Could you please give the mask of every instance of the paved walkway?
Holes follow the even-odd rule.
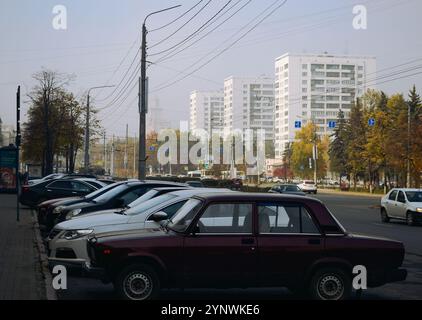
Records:
[[[373,194],[362,192],[346,191],[342,191],[334,189],[327,189],[319,188],[318,191],[318,193],[327,194],[334,194],[343,195],[348,196],[346,195],[353,196],[359,196],[375,198],[380,198],[384,195],[378,194]]]
[[[16,222],[16,195],[0,194],[0,300],[37,300],[46,298],[44,281],[42,276],[33,218],[30,210],[26,209],[21,209],[21,215],[20,222]]]

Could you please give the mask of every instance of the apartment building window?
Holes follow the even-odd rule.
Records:
[[[307,88],[302,88],[302,93],[306,93],[307,92]]]
[[[308,73],[307,72],[303,72],[302,75],[303,77],[307,77]]]
[[[338,70],[340,67],[340,65],[336,64],[327,64],[326,68],[328,69],[326,70]]]
[[[307,64],[302,64],[302,69],[307,69]]]
[[[324,64],[311,64],[311,71],[315,71],[317,69],[324,69]]]
[[[327,106],[326,104],[327,109],[338,109],[340,108],[340,104],[336,103],[327,103]]]
[[[329,77],[336,78],[340,77],[340,73],[338,72],[327,72],[326,76]]]
[[[353,65],[342,65],[342,69],[345,70],[353,70],[353,71],[355,70],[355,66]]]
[[[358,66],[358,70],[361,71],[363,70],[363,66]]]
[[[317,103],[313,102],[312,104],[311,102],[311,109],[323,109],[324,107],[324,103]]]
[[[339,96],[326,96],[326,100],[329,101],[339,101]]]

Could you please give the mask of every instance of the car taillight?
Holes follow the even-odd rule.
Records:
[[[23,185],[21,191],[24,192],[28,192],[30,190],[29,185]]]

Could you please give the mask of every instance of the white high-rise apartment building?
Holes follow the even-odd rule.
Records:
[[[257,130],[258,129],[265,129],[266,140],[274,140],[274,79],[269,77],[236,77],[232,76],[224,80],[224,134],[229,134],[239,129],[243,132],[247,129]]]
[[[317,133],[321,135],[330,135],[333,129],[328,126],[336,121],[340,109],[344,111],[346,119],[349,115],[352,103],[368,89],[375,87],[376,69],[376,57],[317,54],[291,54],[287,53],[277,58],[275,63],[275,154],[277,159],[282,159],[286,143],[294,141],[296,132],[301,129],[296,127],[299,120],[301,127],[311,120],[317,127]]]
[[[210,134],[215,133],[221,133],[223,128],[224,106],[223,91],[193,91],[190,95],[190,120],[189,127],[190,131],[198,129],[203,129]]]

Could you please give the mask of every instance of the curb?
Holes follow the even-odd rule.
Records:
[[[35,239],[37,246],[41,271],[44,282],[45,295],[47,300],[58,300],[55,290],[52,287],[52,277],[50,271],[48,267],[48,257],[46,253],[45,247],[41,237],[40,228],[37,215],[32,213],[33,224],[35,235]]]

